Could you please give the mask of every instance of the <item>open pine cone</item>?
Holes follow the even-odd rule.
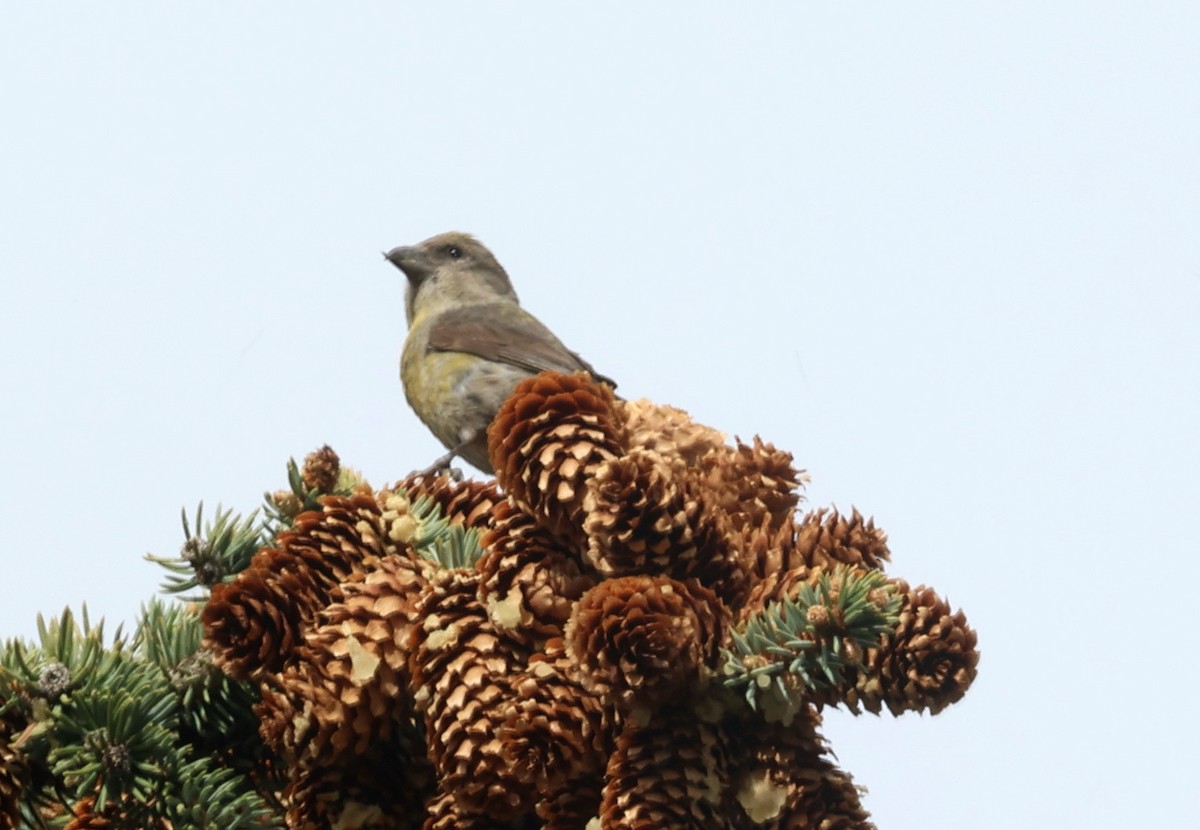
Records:
[[[800,510],[804,474],[787,453],[758,439],[733,445],[677,408],[619,400],[585,374],[543,374],[520,383],[489,428],[489,455],[498,478],[492,484],[416,475],[384,491],[320,496],[321,509],[302,514],[233,581],[216,587],[204,615],[208,643],[226,672],[259,685],[263,736],[285,762],[289,827],[540,828],[555,830],[650,828],[870,828],[853,779],[835,765],[819,732],[822,706],[937,712],[962,697],[977,672],[976,633],[931,590],[880,575],[890,555],[885,534],[856,511]],[[785,701],[786,717],[771,717],[761,700],[768,691]],[[329,481],[337,459],[321,453],[312,475]]]

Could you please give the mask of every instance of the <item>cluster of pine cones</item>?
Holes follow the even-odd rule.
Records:
[[[380,492],[363,485],[350,495],[324,495],[232,582],[217,585],[204,612],[207,644],[226,673],[259,685],[261,735],[285,767],[287,822],[293,828],[543,828],[559,830],[646,828],[871,828],[851,777],[832,762],[819,730],[822,706],[937,712],[964,695],[976,672],[975,633],[933,591],[890,578],[889,591],[900,598],[897,624],[873,646],[853,655],[856,668],[834,687],[797,690],[801,704],[781,713],[753,709],[722,681],[732,634],[765,609],[833,570],[878,571],[888,558],[885,535],[859,515],[798,508],[804,477],[787,454],[761,441],[733,443],[670,406],[622,401],[586,376],[547,373],[524,382],[500,411],[489,434],[494,484],[415,474]],[[336,472],[337,458],[328,452],[310,458],[305,477],[315,481]],[[445,557],[428,556],[435,523],[449,541]]]

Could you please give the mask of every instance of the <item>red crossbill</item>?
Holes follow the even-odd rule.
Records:
[[[486,431],[501,405],[520,381],[546,370],[565,372],[584,370],[612,386],[612,381],[596,373],[590,364],[565,346],[544,324],[522,308],[506,272],[488,249],[469,234],[454,232],[437,235],[414,246],[393,248],[383,256],[407,275],[406,310],[409,332],[402,351],[400,374],[407,400],[420,419],[449,450],[430,469],[445,467],[457,456],[487,473],[493,472],[488,457]]]

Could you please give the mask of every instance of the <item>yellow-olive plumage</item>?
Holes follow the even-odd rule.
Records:
[[[548,328],[521,307],[506,272],[487,248],[468,234],[454,232],[437,235],[417,245],[394,248],[384,256],[407,275],[406,309],[409,331],[401,357],[400,374],[407,399],[419,418],[450,451],[434,464],[441,467],[457,456],[486,472],[492,472],[487,452],[486,430],[503,402],[521,380],[546,370],[565,372],[585,370],[596,375],[590,364],[566,347]]]

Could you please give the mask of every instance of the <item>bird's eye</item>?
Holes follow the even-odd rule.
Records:
[[[458,259],[462,257],[462,252],[460,248],[456,246],[451,246],[447,248],[447,253],[450,257],[454,259]]]

